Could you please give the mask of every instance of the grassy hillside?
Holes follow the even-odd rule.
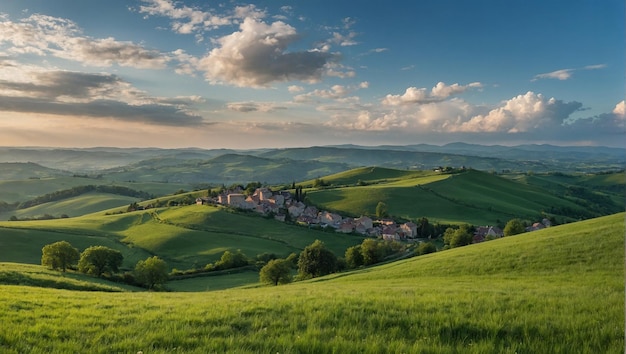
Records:
[[[76,197],[70,198],[55,202],[46,203],[29,208],[14,210],[6,212],[0,212],[0,220],[8,220],[9,217],[14,216],[20,219],[24,218],[41,216],[47,214],[58,217],[64,214],[71,217],[84,215],[130,204],[130,203],[140,201],[136,198],[105,193],[90,192]]]
[[[119,292],[124,291],[136,291],[142,289],[122,284],[116,284],[104,280],[81,274],[71,272],[61,273],[57,271],[53,271],[41,266],[16,263],[6,263],[0,263],[0,284],[9,285],[19,285],[72,290],[91,291]]]
[[[237,214],[223,208],[194,205],[190,206],[166,208],[112,215],[97,213],[75,218],[55,220],[0,222],[0,260],[4,261],[39,264],[43,245],[64,239],[81,250],[92,245],[103,245],[120,250],[125,256],[124,268],[132,268],[137,261],[154,254],[166,260],[171,268],[186,269],[216,261],[225,250],[235,251],[239,249],[249,257],[266,252],[286,257],[292,252],[299,252],[316,239],[321,239],[336,255],[343,255],[345,249],[362,241],[362,237],[325,232],[286,224],[252,214]]]
[[[541,217],[542,210],[557,216],[563,221],[571,221],[570,215],[584,214],[591,218],[591,212],[569,200],[552,195],[549,191],[532,185],[519,183],[488,173],[472,170],[456,174],[438,174],[412,175],[407,170],[404,177],[389,178],[387,182],[379,178],[377,184],[362,186],[307,191],[307,195],[311,202],[321,207],[355,215],[364,214],[375,215],[376,205],[380,202],[386,202],[390,215],[410,219],[425,217],[430,220],[445,223],[467,222],[476,225],[492,225],[505,222],[516,217],[528,218],[532,220]],[[367,169],[353,170],[358,173],[353,174],[345,173],[350,177],[343,180],[363,179],[367,181]]]
[[[293,352],[308,353],[331,352],[351,353],[410,352],[445,353],[622,353],[624,346],[624,213],[423,256],[385,265],[284,286],[199,293],[114,293],[74,292],[18,286],[0,286],[0,320],[5,330],[0,333],[0,350],[9,353],[48,351],[63,352],[85,352],[89,351],[162,353],[174,351],[194,353],[215,352]]]
[[[252,181],[261,181],[269,183],[289,183],[293,181],[308,179],[330,174],[348,169],[346,164],[315,161],[303,161],[299,159],[271,159],[239,154],[227,154],[207,160],[186,160],[182,161],[173,159],[155,159],[143,161],[120,168],[104,171],[105,178],[120,181],[132,180],[137,181],[164,181],[180,183],[223,183],[228,185],[235,183],[246,183]]]
[[[21,162],[0,162],[0,180],[12,180],[33,179],[57,176],[61,176],[70,174],[69,172],[45,167],[35,163],[29,162],[19,163]]]
[[[52,177],[50,178],[16,180],[0,180],[0,200],[9,203],[27,201],[46,194],[79,186],[92,185],[116,185],[146,192],[155,195],[164,195],[173,193],[180,189],[189,190],[193,189],[192,185],[185,183],[134,182],[128,182],[128,180],[115,182],[105,179],[100,179],[77,177]]]

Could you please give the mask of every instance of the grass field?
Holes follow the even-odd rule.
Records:
[[[8,220],[12,215],[18,218],[37,217],[47,214],[59,217],[64,214],[71,217],[80,216],[122,206],[126,206],[131,203],[141,201],[137,198],[105,193],[90,192],[74,197],[55,202],[46,203],[29,208],[14,210],[6,212],[0,212],[0,220]]]
[[[117,182],[101,179],[74,177],[53,177],[51,178],[30,179],[18,180],[0,180],[0,200],[9,203],[27,201],[46,194],[79,186],[88,185],[111,185],[122,186],[159,196],[173,193],[179,189],[190,190],[193,186],[183,183],[136,182],[129,182],[125,181]]]
[[[574,210],[584,210],[581,206],[575,204],[571,201],[557,197],[538,187],[509,180],[488,173],[473,170],[451,175],[434,174],[393,179],[366,186],[315,190],[307,190],[307,195],[312,202],[318,206],[357,216],[361,214],[375,215],[376,205],[380,202],[386,202],[390,215],[414,220],[421,217],[426,217],[433,222],[448,223],[457,223],[464,222],[476,225],[489,225],[502,224],[513,218],[519,217],[531,219],[541,217],[541,211],[547,211],[552,207],[568,208]],[[359,178],[357,174],[352,176],[352,180]],[[378,181],[385,180],[379,175]],[[410,171],[399,171],[406,173]]]
[[[43,245],[65,239],[81,251],[92,245],[102,245],[120,250],[124,256],[124,268],[132,268],[138,260],[157,255],[167,261],[170,268],[187,269],[217,261],[225,250],[235,251],[239,249],[250,258],[266,252],[285,257],[294,252],[298,253],[316,239],[321,239],[337,256],[342,256],[348,247],[361,243],[362,237],[315,230],[283,223],[251,214],[244,215],[232,212],[224,208],[193,205],[189,206],[147,210],[114,215],[105,215],[101,212],[74,218],[53,220],[0,222],[0,261],[39,264]]]
[[[0,351],[8,353],[37,352],[125,352],[164,353],[168,352],[305,353],[333,352],[350,353],[623,353],[624,346],[624,212],[615,215],[552,228],[355,271],[283,286],[196,293],[115,293],[83,292],[16,286],[0,286],[0,321],[4,324],[0,335]]]

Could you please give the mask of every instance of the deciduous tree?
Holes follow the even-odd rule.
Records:
[[[134,272],[135,278],[139,283],[145,286],[149,289],[153,289],[155,286],[164,284],[168,279],[168,268],[166,262],[156,256],[154,256],[145,260],[141,260],[136,264]]]
[[[61,241],[46,245],[42,249],[42,253],[41,264],[52,269],[59,269],[65,272],[67,268],[76,263],[79,259],[80,255],[79,251],[66,241]]]
[[[79,271],[88,274],[95,275],[99,277],[106,272],[117,272],[123,261],[123,255],[119,251],[103,246],[91,246],[83,251],[80,256],[78,267]]]
[[[332,273],[336,270],[337,262],[336,256],[329,250],[325,246],[323,242],[319,240],[315,240],[312,244],[306,247],[300,254],[298,261],[298,271],[300,276],[304,278],[312,277],[316,277]]]
[[[285,259],[271,259],[266,265],[262,267],[259,274],[261,282],[275,285],[288,283],[292,281],[291,270],[291,262]]]
[[[505,236],[510,236],[519,234],[525,232],[525,228],[524,225],[520,219],[513,219],[506,223],[504,230],[503,228],[504,237]]]

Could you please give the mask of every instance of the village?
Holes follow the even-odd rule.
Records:
[[[250,195],[246,195],[241,187],[223,191],[215,197],[200,197],[195,200],[197,205],[220,205],[243,210],[252,211],[267,216],[271,216],[280,222],[291,221],[297,224],[310,227],[331,228],[340,233],[355,233],[372,237],[380,237],[385,240],[392,240],[410,242],[415,242],[418,237],[418,225],[412,222],[398,223],[390,218],[374,219],[364,215],[357,218],[351,217],[345,217],[337,213],[321,210],[314,206],[309,206],[294,196],[291,192],[284,190],[274,192],[267,188],[258,188]],[[473,243],[479,243],[489,239],[498,238],[504,235],[503,230],[495,226],[477,226],[474,234]],[[549,221],[545,220],[541,223],[535,223],[530,231],[550,226]]]

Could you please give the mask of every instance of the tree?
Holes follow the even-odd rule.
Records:
[[[436,247],[433,243],[429,242],[421,242],[418,247],[417,249],[417,253],[418,255],[422,255],[436,252]]]
[[[319,240],[315,240],[312,244],[306,247],[300,254],[298,261],[298,271],[300,276],[304,278],[321,276],[332,273],[336,270],[337,260],[336,256],[329,250],[325,246],[323,242]]]
[[[229,251],[225,251],[222,255],[219,261],[216,262],[215,266],[216,270],[236,268],[248,265],[249,261],[245,254],[242,253],[241,250],[237,250],[237,252],[233,253]]]
[[[381,244],[375,240],[370,238],[371,239],[365,239],[360,246],[363,262],[364,265],[370,265],[381,262],[385,255],[384,250]]]
[[[388,209],[386,203],[382,202],[378,202],[377,206],[376,207],[376,216],[380,218],[384,218],[388,216]]]
[[[275,285],[288,283],[292,281],[291,273],[291,262],[285,259],[271,259],[266,265],[262,267],[259,274],[261,282]]]
[[[345,253],[345,259],[348,267],[351,268],[356,268],[362,266],[364,263],[360,245],[356,245],[348,248]]]
[[[119,251],[103,246],[91,246],[83,251],[80,256],[78,267],[79,271],[83,273],[95,275],[99,277],[106,272],[117,272],[123,261],[123,255]]]
[[[61,241],[46,245],[42,249],[42,253],[41,264],[52,269],[61,269],[64,273],[67,268],[76,263],[79,259],[80,255],[78,249],[74,248],[68,241]]]
[[[513,219],[506,223],[504,230],[503,228],[504,237],[505,236],[510,236],[519,234],[525,232],[525,228],[521,220],[519,219]]]
[[[136,264],[134,272],[135,279],[141,284],[145,286],[149,289],[153,289],[155,286],[163,284],[168,280],[168,268],[166,262],[156,256],[153,256],[145,260],[141,260]]]
[[[472,242],[473,238],[469,225],[462,225],[457,229],[449,228],[445,230],[444,237],[444,243],[451,248],[463,246],[470,244]]]

